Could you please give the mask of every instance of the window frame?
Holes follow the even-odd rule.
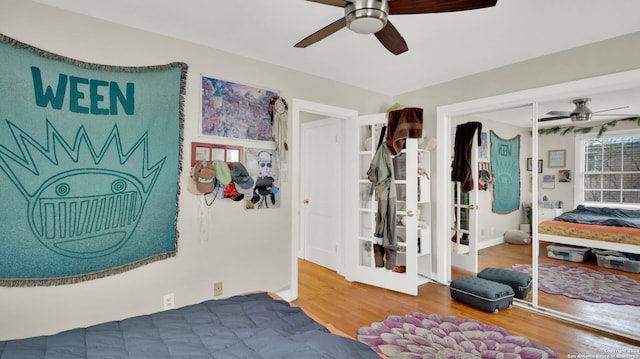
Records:
[[[596,207],[597,206],[602,206],[622,208],[640,209],[640,203],[606,202],[599,202],[585,201],[584,195],[585,189],[584,177],[585,175],[585,145],[586,141],[596,139],[598,138],[598,133],[575,134],[575,170],[574,179],[575,183],[574,190],[574,201],[578,204],[583,204]],[[629,130],[608,131],[602,134],[599,138],[640,137],[640,129],[627,129]]]

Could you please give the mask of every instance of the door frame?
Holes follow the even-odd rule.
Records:
[[[436,157],[436,167],[437,171],[436,180],[436,202],[439,208],[452,208],[450,195],[452,191],[451,172],[451,162],[453,147],[453,118],[526,105],[533,104],[534,112],[531,117],[536,119],[537,101],[550,100],[559,94],[549,94],[550,88],[541,88],[485,98],[449,105],[437,107],[437,125],[438,153]],[[436,212],[436,238],[447,238],[446,243],[442,245],[437,245],[436,252],[437,261],[436,266],[435,280],[444,283],[449,283],[451,279],[452,253],[452,244],[450,240],[450,224],[452,220],[452,212],[448,210]],[[537,178],[533,176],[533,191],[532,198],[537,198]],[[534,145],[533,152],[533,161],[537,164],[537,149]],[[534,143],[537,136],[537,124],[534,124],[533,131]],[[476,245],[476,250],[480,248]]]
[[[301,233],[301,189],[301,182],[300,126],[302,113],[307,113],[338,118],[345,120],[358,116],[358,112],[356,110],[344,108],[312,102],[300,99],[293,98],[291,104],[291,144],[289,152],[290,153],[291,205],[291,250],[290,279],[289,288],[277,293],[288,301],[292,301],[298,298],[298,262]],[[343,230],[340,248],[344,248],[344,242],[345,234]],[[342,266],[344,269],[344,253],[340,253]],[[343,208],[346,208],[346,203],[342,203]],[[346,180],[344,184],[346,187]]]

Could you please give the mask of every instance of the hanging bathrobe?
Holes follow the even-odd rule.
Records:
[[[382,244],[386,253],[385,268],[392,269],[395,265],[395,256],[397,248],[395,233],[396,203],[396,190],[392,159],[384,143],[378,146],[378,148],[371,162],[369,170],[367,172],[368,179],[374,184],[375,188],[376,198],[378,205],[376,217],[376,223],[374,236],[382,239]]]

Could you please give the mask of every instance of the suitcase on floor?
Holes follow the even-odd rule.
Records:
[[[510,308],[513,302],[514,292],[512,288],[508,285],[476,277],[463,277],[452,281],[450,285],[450,293],[452,298],[483,310],[490,312],[497,313],[499,309],[503,309]]]
[[[531,287],[532,278],[529,274],[508,269],[494,268],[485,268],[476,276],[478,277],[496,282],[502,283],[510,286],[514,290],[515,298],[522,299],[527,297],[530,291]]]

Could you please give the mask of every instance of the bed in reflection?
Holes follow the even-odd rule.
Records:
[[[550,242],[625,253],[640,254],[640,210],[602,207],[589,207],[579,204],[574,210],[566,212],[552,220],[543,221],[538,226],[538,237],[540,241]]]

